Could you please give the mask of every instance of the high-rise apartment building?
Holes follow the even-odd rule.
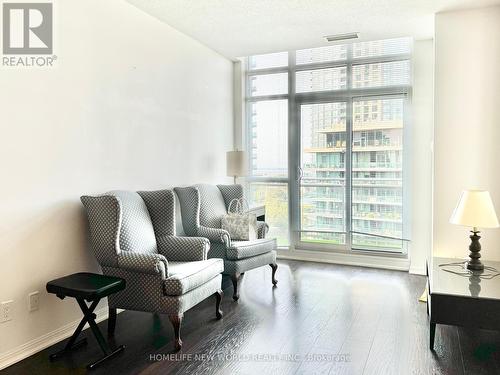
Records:
[[[352,125],[351,188],[351,226],[353,246],[370,246],[388,248],[401,246],[399,241],[393,239],[402,238],[402,175],[403,99],[382,99],[353,100],[351,112]],[[302,150],[304,187],[302,193],[301,227],[312,231],[302,236],[305,240],[345,244],[346,218],[345,208],[346,194],[346,149],[347,135],[346,131],[347,107],[345,102],[311,104],[301,111],[302,137],[303,146]],[[391,75],[393,66],[375,63],[352,67],[352,87],[357,88],[377,86],[386,81]],[[345,82],[346,73],[344,70],[316,71],[320,74],[310,75],[308,91],[314,92],[331,82]],[[352,52],[354,56],[376,56],[382,54],[383,45],[378,43],[355,44]],[[304,136],[303,132],[311,132],[309,137]],[[313,55],[312,60],[321,58]]]
[[[276,218],[275,236],[286,237],[288,225],[288,212],[281,207],[289,202],[287,184],[295,181],[280,181],[289,176],[288,156],[296,152],[299,167],[297,196],[292,197],[297,203],[299,212],[296,225],[298,241],[348,246],[353,249],[366,249],[384,251],[403,251],[404,198],[403,193],[403,135],[405,120],[406,93],[410,80],[410,64],[408,59],[410,39],[398,39],[386,41],[365,42],[295,51],[295,67],[287,74],[293,74],[295,105],[298,115],[297,120],[288,121],[288,94],[286,62],[282,54],[259,56],[258,63],[268,66],[281,57],[284,68],[272,65],[271,69],[283,69],[273,74],[266,73],[251,75],[247,81],[250,96],[257,98],[250,101],[247,133],[253,180],[250,184],[250,199],[257,202],[265,202],[268,207],[280,208],[282,216]],[[298,139],[291,154],[287,151],[289,126],[298,126]],[[252,65],[258,59],[249,59],[249,69],[259,70],[262,66]],[[261,179],[275,178],[273,185]],[[399,86],[394,95],[386,93]]]

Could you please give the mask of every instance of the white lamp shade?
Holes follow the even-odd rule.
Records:
[[[499,227],[498,219],[490,195],[488,191],[474,190],[467,190],[463,191],[459,201],[450,219],[450,223],[466,226],[484,228],[494,228]]]
[[[226,153],[227,172],[227,176],[236,177],[242,177],[247,175],[247,161],[246,152],[242,151],[230,151]]]

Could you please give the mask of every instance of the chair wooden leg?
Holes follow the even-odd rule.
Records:
[[[183,314],[179,315],[170,315],[168,316],[171,323],[174,329],[175,339],[175,348],[178,352],[182,347],[182,341],[180,337],[180,330],[182,322],[183,316]]]
[[[115,308],[111,308],[110,306],[109,310],[108,319],[108,335],[109,337],[113,337],[115,332],[116,323],[117,313],[117,309]]]
[[[218,290],[215,294],[216,300],[216,316],[218,320],[222,318],[223,314],[223,313],[220,307],[221,301],[223,297],[223,292],[222,290]]]
[[[272,269],[272,282],[274,286],[276,286],[278,282],[275,277],[275,276],[278,266],[276,263],[269,264]]]
[[[239,299],[239,288],[241,283],[242,277],[243,279],[243,274],[236,274],[238,273],[231,275],[231,279],[233,284],[233,300],[236,301]]]

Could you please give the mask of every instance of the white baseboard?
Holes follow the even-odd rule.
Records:
[[[382,256],[376,256],[355,254],[333,253],[294,249],[296,250],[278,250],[277,259],[283,259],[307,261],[355,266],[405,271],[409,271],[409,260],[405,258],[398,258]]]
[[[0,370],[12,365],[52,345],[70,337],[80,322],[80,319],[67,324],[53,331],[43,335],[4,353],[0,354]],[[108,318],[108,308],[104,307],[96,311],[96,321],[100,322]],[[85,327],[88,328],[88,323]],[[119,309],[118,312],[122,312]]]
[[[409,272],[410,274],[421,275],[426,275],[426,271],[424,267],[410,267]]]

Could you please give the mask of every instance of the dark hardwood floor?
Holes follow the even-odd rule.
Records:
[[[239,301],[233,303],[229,287],[222,303],[224,318],[218,322],[215,318],[215,296],[186,312],[181,333],[184,344],[182,352],[173,352],[173,332],[167,317],[144,313],[127,311],[118,315],[115,342],[126,346],[125,352],[96,370],[95,374],[312,374],[500,374],[500,333],[491,331],[478,331],[438,325],[434,353],[428,350],[428,324],[425,304],[417,301],[425,285],[425,278],[401,272],[293,261],[280,261],[277,276],[279,282],[277,288],[272,289],[270,268],[266,267],[248,272],[243,279]],[[60,343],[4,370],[4,374],[72,374],[85,373],[85,364],[101,356],[98,347],[90,333],[85,331],[90,343],[69,357],[50,364],[48,354],[61,348],[64,343]],[[105,333],[106,321],[98,324]]]

